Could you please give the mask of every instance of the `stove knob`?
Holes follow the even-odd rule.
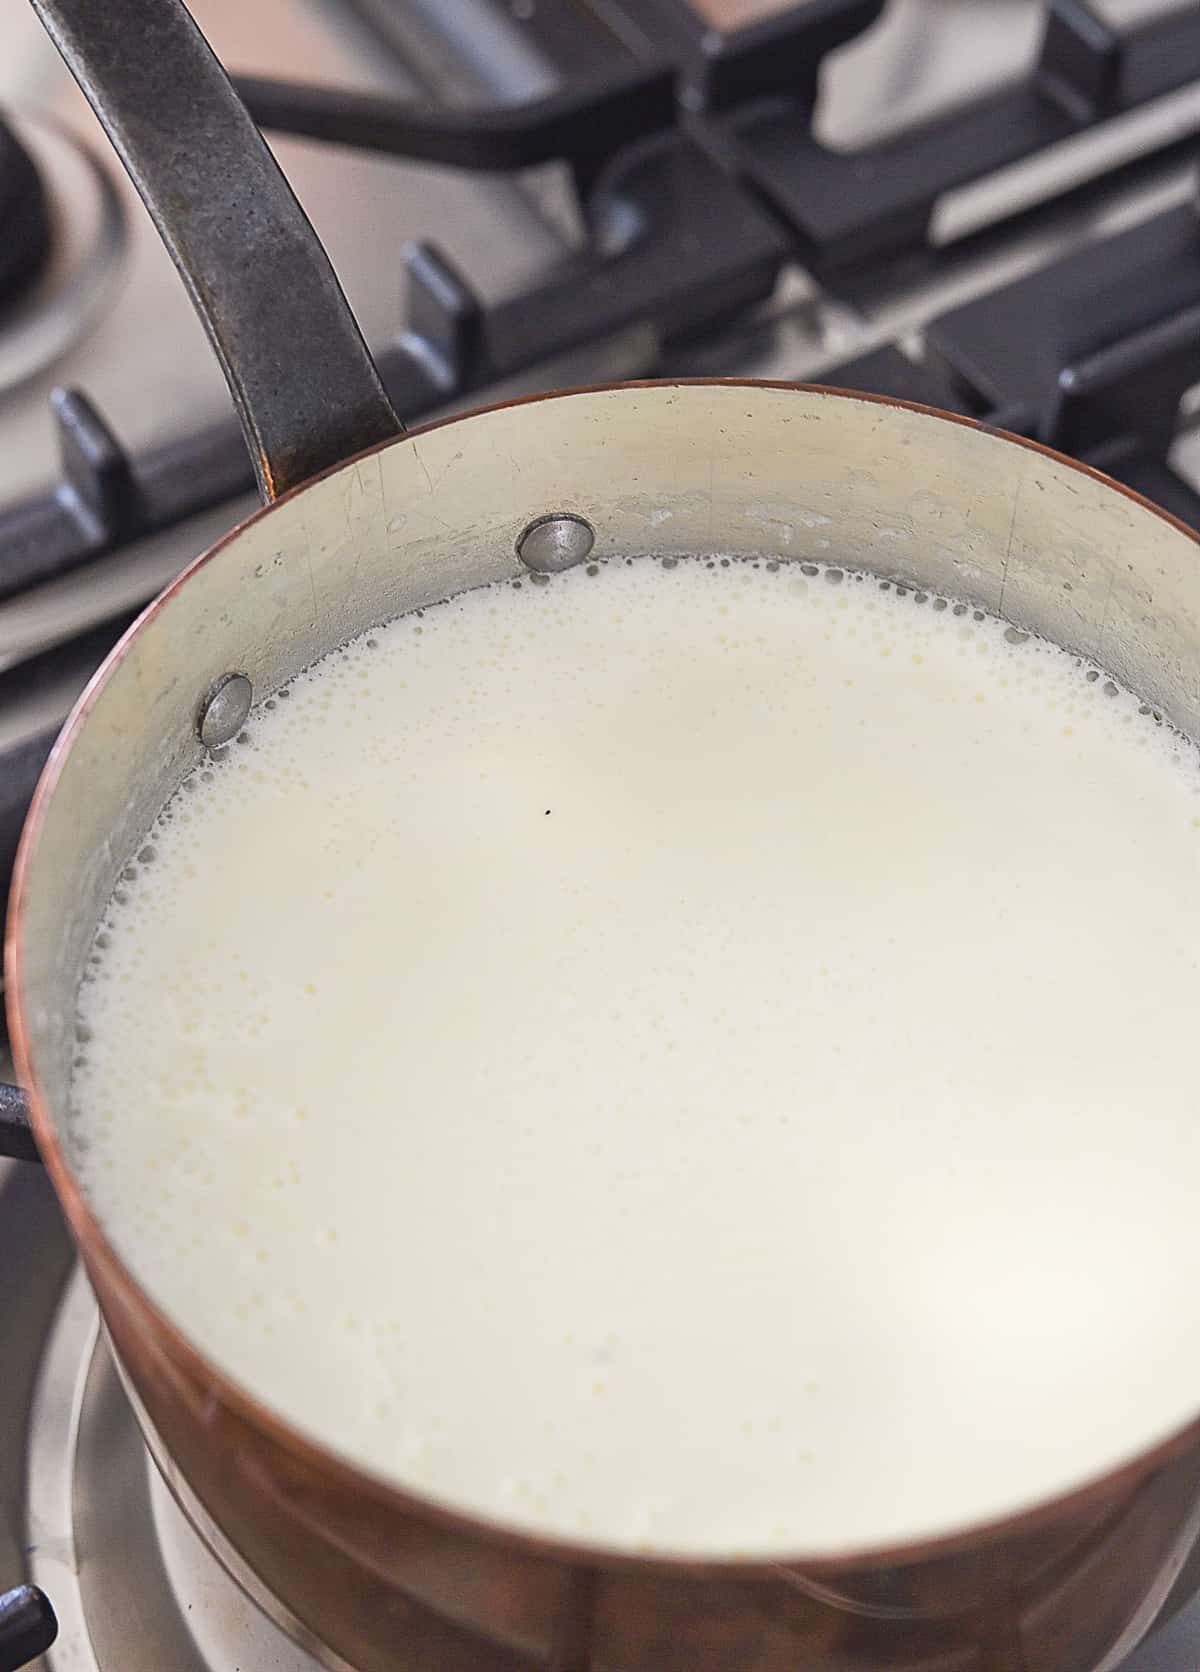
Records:
[[[30,1586],[21,1586],[0,1595],[0,1672],[16,1672],[46,1651],[55,1641],[58,1630],[57,1621],[48,1599],[40,1589]]]

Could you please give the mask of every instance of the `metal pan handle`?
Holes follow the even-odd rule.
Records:
[[[181,0],[31,0],[36,11],[99,118],[158,227],[210,337],[232,393],[264,500],[269,501],[349,457],[403,433],[324,250],[249,115]],[[0,1083],[0,1156],[37,1161],[26,1101],[18,1088]]]
[[[158,228],[208,331],[236,404],[263,497],[268,501],[364,449],[403,433],[323,248],[249,115],[181,0],[31,0],[37,12],[112,141]]]

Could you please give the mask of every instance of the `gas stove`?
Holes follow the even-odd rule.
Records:
[[[552,385],[645,376],[730,375],[821,381],[924,401],[1047,441],[1118,476],[1200,528],[1200,234],[1195,166],[1200,130],[1200,8],[1151,0],[802,0],[198,0],[192,9],[259,120],[328,250],[402,417],[411,422]],[[9,7],[0,64],[0,868],[6,886],[21,817],[55,731],[104,652],[150,596],[255,504],[249,462],[209,345],[146,215],[32,12]],[[61,1629],[40,1665],[57,1672],[302,1668],[331,1662],[295,1637],[193,1505],[180,1505],[145,1452],[46,1179],[34,1168],[0,1162],[0,1589],[28,1579],[51,1596]],[[1200,1601],[1184,1607],[1127,1663],[1131,1672],[1191,1672],[1200,1662]]]

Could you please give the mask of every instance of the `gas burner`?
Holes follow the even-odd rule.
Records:
[[[5,229],[0,263],[0,395],[14,389],[52,363],[82,336],[110,299],[125,243],[124,210],[116,185],[101,163],[69,131],[43,116],[9,110],[0,126],[0,225]]]
[[[30,1577],[52,1600],[59,1622],[59,1638],[39,1663],[49,1672],[224,1672],[240,1667],[260,1672],[349,1672],[342,1661],[315,1645],[301,1647],[246,1594],[257,1585],[193,1501],[174,1497],[148,1454],[103,1336],[90,1288],[78,1268],[66,1287],[44,1355],[31,1413],[26,1526]],[[301,1636],[302,1627],[289,1621],[289,1631]]]

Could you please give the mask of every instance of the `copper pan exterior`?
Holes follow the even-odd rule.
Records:
[[[30,1095],[38,1141],[98,1296],[107,1327],[153,1443],[259,1584],[334,1659],[371,1672],[414,1666],[446,1672],[763,1672],[815,1668],[859,1672],[1109,1672],[1153,1624],[1193,1550],[1200,1527],[1200,1418],[1096,1480],[1078,1483],[991,1526],[950,1529],[924,1544],[873,1551],[803,1551],[774,1563],[665,1560],[535,1540],[409,1495],[286,1425],[198,1352],[137,1284],[79,1187],[67,1095],[74,1040],[74,994],[93,931],[120,870],[162,803],[201,755],[193,721],[201,694],[225,671],[246,671],[260,701],[330,647],[390,616],[520,571],[514,542],[530,520],[557,509],[583,514],[596,529],[596,555],[716,553],[842,563],[997,612],[1107,666],[1192,737],[1200,736],[1200,553],[1191,531],[1103,477],[1042,448],[913,406],[820,389],[731,382],[635,385],[534,399],[433,426],[348,462],[255,516],[200,559],[150,608],[103,665],[67,725],[38,788],[19,854],[5,949],[9,1020],[20,1076]]]

